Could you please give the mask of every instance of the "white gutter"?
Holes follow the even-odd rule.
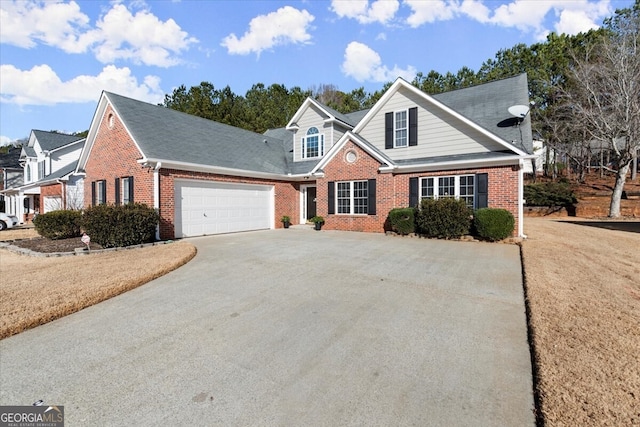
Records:
[[[189,163],[164,160],[160,159],[147,158],[136,161],[143,166],[150,167],[161,162],[163,169],[173,169],[187,171],[209,173],[232,176],[255,178],[284,181],[302,181],[309,180],[311,173],[293,175],[262,172],[252,171],[230,168]]]
[[[524,160],[520,160],[519,164],[518,179],[518,236],[526,239],[527,237],[524,233],[524,196],[523,185],[524,187]]]
[[[162,162],[157,162],[153,170],[153,187],[154,185],[153,195],[154,199],[153,204],[154,209],[159,212],[160,206],[160,182],[159,171],[162,166]],[[156,240],[160,240],[160,223],[156,227]]]
[[[512,166],[516,164],[521,165],[523,160],[535,157],[536,156],[512,156],[493,159],[461,160],[447,161],[443,162],[415,164],[402,166],[403,165],[397,165],[379,168],[380,172],[393,172],[400,173],[423,172],[448,170],[464,168],[463,169],[500,166]]]

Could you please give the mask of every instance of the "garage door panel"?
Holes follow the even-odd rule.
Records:
[[[176,203],[175,207],[176,237],[185,237],[255,230],[272,228],[274,207],[273,186],[245,184],[237,184],[208,181],[198,181],[176,180],[175,189]]]

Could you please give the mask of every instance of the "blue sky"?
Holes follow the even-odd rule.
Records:
[[[549,32],[573,34],[598,27],[615,9],[633,6],[633,0],[340,0],[336,1],[206,0],[60,1],[0,0],[0,146],[28,136],[31,129],[70,131],[88,130],[102,89],[152,103],[159,103],[179,85],[192,86],[208,80],[218,89],[229,85],[236,94],[243,95],[256,83],[277,84],[305,89],[331,83],[346,93],[361,86],[371,93],[399,76],[410,80],[420,71],[455,72],[466,65],[475,71],[499,50],[520,43],[530,44],[544,40]]]

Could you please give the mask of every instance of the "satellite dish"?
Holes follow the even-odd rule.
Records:
[[[527,114],[529,111],[529,107],[525,105],[514,105],[510,107],[509,106],[508,111],[512,116],[523,119]]]

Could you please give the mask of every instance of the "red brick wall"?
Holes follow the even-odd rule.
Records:
[[[274,185],[275,200],[274,228],[282,228],[283,224],[280,220],[283,215],[290,216],[292,224],[297,224],[300,215],[298,191],[300,186],[296,183],[253,178],[245,178],[199,172],[193,172],[170,169],[161,169],[160,185],[161,202],[160,206],[161,220],[160,229],[161,239],[173,238],[175,234],[175,212],[174,179],[190,179],[251,184]]]
[[[509,166],[485,168],[462,169],[439,172],[429,172],[406,174],[378,173],[380,163],[356,145],[349,141],[324,169],[325,177],[317,180],[318,204],[317,203],[318,214],[325,218],[324,228],[336,230],[373,232],[383,232],[385,221],[390,210],[397,207],[407,207],[409,203],[409,178],[418,177],[488,173],[488,203],[489,207],[506,209],[512,213],[516,220],[514,235],[517,235],[518,225],[518,171]],[[376,215],[328,215],[327,195],[328,191],[328,181],[339,181],[363,180],[376,178]],[[348,163],[345,157],[348,150],[356,151],[357,161],[353,163]]]
[[[392,174],[379,174],[378,169],[381,164],[358,146],[349,141],[324,168],[325,177],[317,180],[317,209],[318,215],[323,216],[325,220],[324,228],[332,230],[375,232],[381,232],[389,210],[394,207],[394,182]],[[376,215],[360,215],[328,214],[328,182],[335,181],[368,180],[373,178],[377,179],[376,186]],[[345,159],[348,151],[355,151],[357,158],[355,162],[350,163]]]
[[[106,202],[110,204],[115,203],[115,179],[130,176],[134,176],[134,201],[153,206],[153,171],[143,167],[137,162],[142,156],[122,124],[109,106],[106,110],[101,122],[85,168],[86,174],[84,185],[84,203],[87,207],[92,205],[92,182],[100,180],[106,180]],[[109,127],[109,118],[113,113],[113,126]]]
[[[62,184],[58,183],[59,184],[54,184],[40,187],[40,193],[41,197],[48,196],[52,196],[63,197],[63,195]]]
[[[109,127],[109,116],[114,112],[108,106],[103,117],[91,152],[86,166],[85,191],[85,206],[91,206],[91,182],[106,179],[107,203],[115,203],[115,178],[134,176],[134,201],[153,206],[154,200],[154,171],[142,167],[137,161],[143,157],[114,113],[113,127]],[[280,218],[284,215],[290,216],[294,225],[300,216],[298,197],[299,184],[272,180],[233,177],[199,172],[191,172],[167,169],[161,169],[159,173],[160,193],[160,235],[162,239],[174,238],[175,205],[174,200],[174,179],[179,178],[221,181],[254,184],[275,185],[275,204],[274,227],[282,228]]]

